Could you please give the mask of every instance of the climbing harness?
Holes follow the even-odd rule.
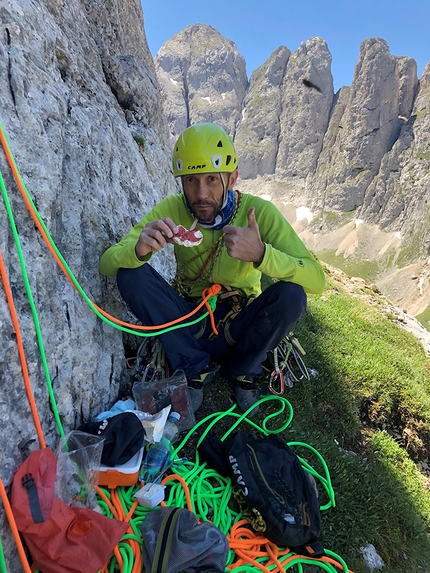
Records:
[[[228,305],[230,309],[218,322],[216,326],[217,329],[223,328],[225,338],[229,345],[233,346],[237,343],[230,334],[230,326],[232,321],[237,317],[241,310],[242,310],[255,300],[256,295],[244,296],[237,290],[235,290],[228,286],[224,286],[223,285],[217,300]],[[213,331],[209,336],[210,339],[213,338]]]

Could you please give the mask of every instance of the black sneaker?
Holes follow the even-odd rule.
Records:
[[[188,389],[192,408],[195,413],[200,407],[203,401],[203,387],[212,381],[214,377],[216,372],[219,370],[220,366],[216,364],[211,364],[206,367],[203,371],[196,375],[192,376],[188,383]]]
[[[260,395],[257,384],[258,376],[246,375],[236,377],[235,382],[235,389],[234,387],[235,400],[241,412],[243,413],[256,403],[260,399]],[[251,410],[248,416],[250,417],[254,416],[259,410],[259,405]]]

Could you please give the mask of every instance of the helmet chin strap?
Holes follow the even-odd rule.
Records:
[[[223,173],[220,174],[221,178],[223,187],[223,199],[222,203],[221,210],[224,209],[227,203],[228,197],[228,185],[229,175],[227,172],[227,184],[224,180]]]

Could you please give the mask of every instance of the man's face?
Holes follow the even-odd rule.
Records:
[[[230,174],[222,173],[204,173],[202,174],[195,174],[182,176],[182,181],[183,189],[190,205],[197,218],[203,222],[209,222],[213,220],[219,212],[222,206],[224,192],[223,179],[226,185],[230,183],[229,178]]]

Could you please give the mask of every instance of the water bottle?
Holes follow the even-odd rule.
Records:
[[[168,440],[172,444],[178,440],[179,434],[179,430],[178,423],[180,418],[180,414],[176,412],[170,412],[164,428],[162,436]]]
[[[139,480],[145,483],[156,483],[161,481],[162,476],[169,466],[171,461],[171,455],[172,447],[170,443],[166,438],[162,437],[160,441],[155,443],[150,446],[142,465],[139,476]]]
[[[179,429],[177,423],[180,418],[180,414],[176,412],[171,412],[165,424],[161,440],[151,445],[145,458],[140,471],[139,479],[145,483],[156,483],[161,481],[162,476],[171,464],[171,455],[173,451],[172,443],[178,439],[179,433]]]

